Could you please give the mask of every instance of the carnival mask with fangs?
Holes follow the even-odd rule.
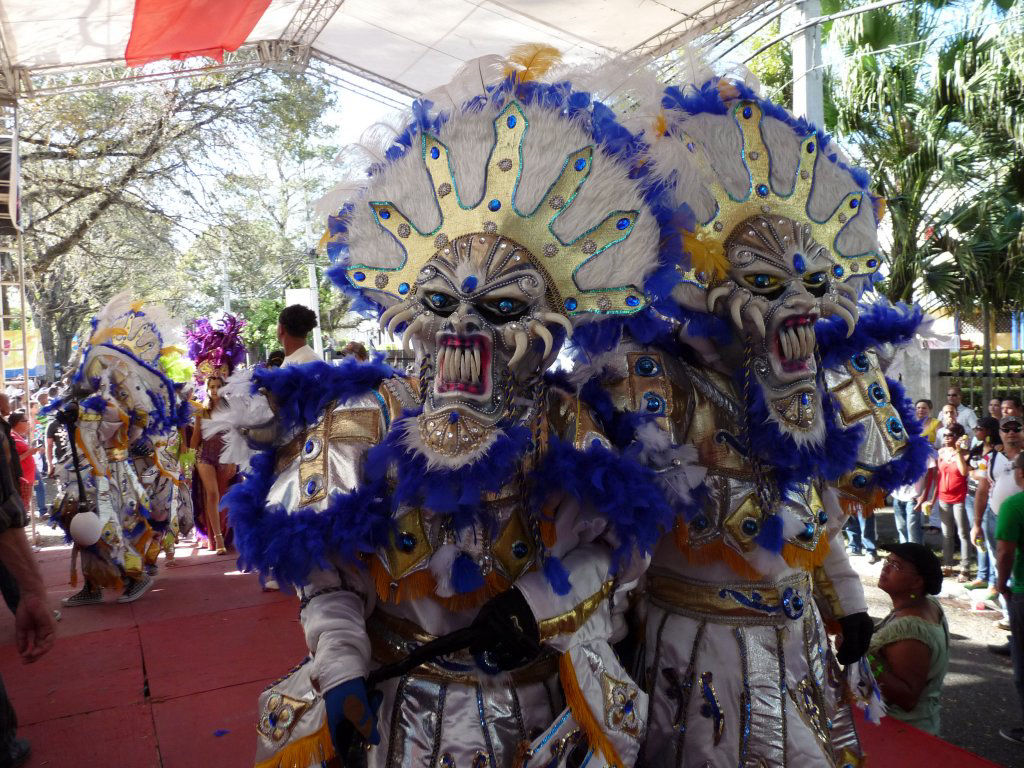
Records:
[[[708,310],[728,314],[736,331],[749,343],[750,364],[765,397],[772,418],[799,442],[817,442],[825,433],[816,381],[818,370],[814,324],[819,317],[840,316],[852,334],[858,313],[855,288],[830,278],[835,261],[826,247],[814,241],[808,226],[780,216],[758,215],[741,222],[725,241],[725,254],[729,265],[728,275],[707,293]]]
[[[438,250],[421,271],[408,298],[382,314],[381,327],[392,333],[404,322],[403,347],[413,347],[420,362],[423,410],[418,418],[423,449],[436,458],[470,460],[485,449],[494,436],[493,428],[501,419],[515,418],[516,399],[548,367],[562,346],[558,326],[571,331],[568,319],[550,308],[544,281],[524,247],[497,234],[475,234],[459,237]]]

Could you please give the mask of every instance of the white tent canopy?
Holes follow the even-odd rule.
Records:
[[[300,67],[317,60],[369,79],[410,97],[445,83],[464,62],[485,54],[504,53],[521,43],[548,43],[561,50],[568,61],[599,56],[610,57],[629,52],[661,54],[751,9],[763,0],[430,0],[272,0],[246,40],[242,50],[255,49],[264,65]],[[123,63],[136,6],[134,0],[0,0],[3,66],[8,97],[30,95],[48,74]],[[134,71],[143,76],[149,67]]]

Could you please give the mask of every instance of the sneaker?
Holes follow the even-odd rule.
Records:
[[[873,565],[881,561],[881,559],[876,552],[873,551],[868,553],[867,558],[868,556],[868,563]]]
[[[262,587],[262,591],[265,592],[279,591],[280,587],[277,581],[272,578],[267,578]]]
[[[989,586],[987,580],[975,579],[965,585],[965,589],[970,590],[975,590],[985,588]]]
[[[1024,744],[1024,727],[1018,727],[999,728],[999,732],[1002,737],[1010,741],[1020,744]]]
[[[996,623],[996,627],[1003,630],[1007,631],[1011,631],[1011,627],[1008,619],[1002,619]]]
[[[988,650],[994,654],[1001,656],[1009,657],[1011,654],[1011,647],[1009,642],[1002,644],[987,644]]]
[[[31,753],[31,745],[27,740],[21,739],[14,739],[7,748],[6,754],[0,755],[3,759],[0,763],[0,768],[13,768],[24,764],[28,759]]]
[[[96,604],[103,602],[102,589],[93,589],[86,585],[82,590],[70,596],[63,598],[60,602],[66,607],[72,607]]]
[[[117,600],[118,603],[129,603],[141,598],[149,589],[153,583],[153,578],[146,574],[139,578],[132,580],[126,588],[123,594]]]

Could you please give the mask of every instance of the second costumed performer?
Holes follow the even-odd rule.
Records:
[[[575,327],[594,318],[625,318],[647,305],[639,286],[656,267],[661,227],[628,161],[634,140],[607,109],[565,83],[547,86],[522,65],[509,64],[509,75],[485,90],[473,62],[474,91],[450,85],[444,113],[417,101],[407,127],[330,226],[332,255],[343,260],[338,282],[378,309],[381,323],[415,350],[417,376],[407,377],[379,362],[313,363],[251,373],[252,402],[231,404],[254,427],[263,401],[268,416],[247,438],[264,441],[243,481],[228,494],[242,564],[298,588],[310,658],[260,697],[258,766],[319,765],[364,739],[372,748],[358,753],[372,766],[488,766],[633,765],[646,721],[646,698],[619,663],[609,644],[620,634],[624,597],[672,514],[648,468],[614,452],[580,401],[547,385],[542,377]],[[459,649],[374,686],[373,671],[458,630]]]

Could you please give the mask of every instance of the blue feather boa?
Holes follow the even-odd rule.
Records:
[[[362,466],[363,478],[355,491],[331,493],[325,510],[302,509],[290,510],[266,502],[275,478],[275,451],[269,448],[256,455],[242,481],[231,488],[224,498],[235,529],[240,565],[296,586],[304,584],[311,569],[328,567],[332,556],[352,563],[391,544],[397,509],[419,506],[450,516],[458,531],[475,524],[486,528],[492,522],[483,514],[482,496],[499,490],[518,472],[526,452],[533,448],[530,430],[522,425],[505,424],[489,450],[474,463],[455,469],[430,469],[424,456],[405,445],[406,429],[417,429],[414,412],[395,420],[384,439],[368,451]],[[597,444],[581,452],[554,437],[548,451],[526,481],[532,489],[528,507],[537,517],[552,493],[562,491],[597,508],[597,514],[606,516],[618,539],[616,564],[636,550],[648,553],[675,517],[658,490],[654,473],[629,457],[621,457]],[[380,362],[361,363],[352,359],[335,368],[319,362],[254,373],[253,386],[273,394],[285,429],[311,426],[330,402],[343,402],[371,390],[396,372]],[[543,557],[543,570],[555,591],[561,594],[568,590],[568,575],[556,557]],[[460,591],[478,582],[473,572],[457,559],[453,566],[453,586]]]
[[[884,465],[877,469],[872,480],[873,485],[888,493],[904,485],[916,482],[926,471],[929,458],[934,454],[934,449],[927,439],[921,435],[922,426],[916,417],[912,401],[907,396],[903,384],[887,378],[891,401],[902,421],[907,435],[907,446],[899,458]]]
[[[911,306],[901,302],[894,305],[884,301],[880,301],[867,305],[861,305],[859,318],[852,335],[848,338],[846,324],[838,317],[823,318],[816,322],[814,329],[823,367],[830,368],[841,366],[854,355],[873,347],[879,347],[887,343],[899,346],[911,341],[924,319],[923,309],[918,305]]]

